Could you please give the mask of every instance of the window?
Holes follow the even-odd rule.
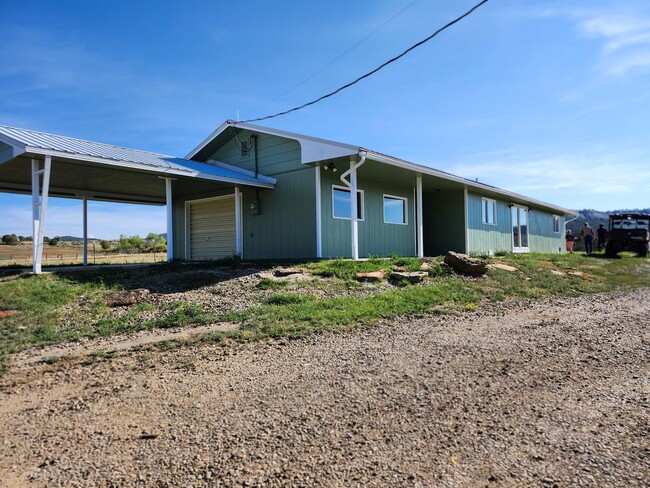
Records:
[[[555,233],[559,233],[560,231],[560,216],[556,215],[553,215],[553,232]]]
[[[350,198],[351,190],[345,187],[333,186],[332,191],[333,218],[340,219],[351,219],[351,202]],[[362,190],[357,190],[357,216],[358,220],[364,220],[364,209],[363,211],[364,196]]]
[[[482,198],[482,223],[489,225],[496,225],[496,201],[492,199]]]
[[[383,195],[383,203],[384,223],[398,224],[407,225],[407,198],[388,195]]]

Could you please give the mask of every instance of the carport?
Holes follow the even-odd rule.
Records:
[[[235,191],[235,220],[239,221],[241,214],[240,187],[273,188],[276,180],[216,161],[203,163],[170,156],[18,128],[0,126],[0,191],[32,195],[33,217],[33,273],[40,274],[48,203],[49,196],[83,200],[83,264],[87,266],[87,202],[91,200],[143,204],[166,205],[167,229],[167,256],[170,261],[173,257],[173,222],[172,201],[173,197],[213,192],[226,189]],[[240,226],[236,226],[236,250],[241,251],[242,241]]]

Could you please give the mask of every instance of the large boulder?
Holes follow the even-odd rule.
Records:
[[[480,259],[471,257],[467,255],[450,251],[449,250],[444,259],[444,263],[451,267],[457,272],[471,274],[484,274],[487,269],[487,263]]]

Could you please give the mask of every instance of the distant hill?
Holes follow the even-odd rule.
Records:
[[[79,242],[83,241],[83,238],[79,237],[71,236],[54,236],[58,238],[60,242]],[[93,238],[88,238],[88,242],[97,241],[99,241],[99,239]]]

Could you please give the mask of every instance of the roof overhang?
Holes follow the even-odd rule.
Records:
[[[215,152],[214,148],[223,133],[232,128],[276,136],[296,141],[300,144],[301,150],[301,161],[303,164],[314,163],[320,161],[355,155],[359,153],[359,147],[295,133],[229,120],[225,122],[189,153],[185,159],[205,160],[211,156]]]
[[[260,188],[274,188],[275,180],[264,176],[253,177],[246,171],[219,163],[208,165],[218,168],[230,176],[212,175],[198,169],[195,165],[209,166],[202,163],[189,162],[186,169],[178,168],[178,160],[174,164],[175,168],[159,168],[145,164],[86,156],[28,147],[0,151],[0,191],[27,194],[32,193],[31,159],[42,161],[46,155],[52,157],[52,170],[50,188],[50,195],[55,197],[70,198],[86,198],[94,200],[147,204],[166,204],[166,198],[164,178],[174,179],[174,195],[179,196],[204,193],[220,189],[230,188],[234,186]],[[7,157],[9,151],[13,157]]]
[[[389,156],[366,149],[361,149],[368,159],[414,172],[417,175],[433,177],[457,184],[459,188],[465,188],[478,191],[483,195],[499,197],[503,199],[507,199],[514,203],[537,207],[547,209],[565,215],[572,215],[577,216],[578,212],[512,192],[489,185],[457,176],[446,172]],[[431,184],[435,184],[432,180]]]

